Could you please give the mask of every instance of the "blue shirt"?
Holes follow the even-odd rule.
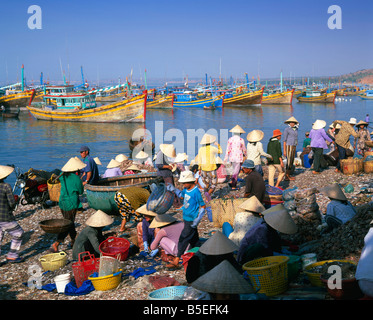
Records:
[[[331,200],[327,207],[326,215],[334,216],[340,220],[341,220],[342,224],[344,224],[351,219],[356,215],[356,211],[355,210],[351,203],[348,201],[346,204],[340,201],[336,200]]]
[[[204,206],[205,204],[202,197],[201,193],[197,186],[195,186],[190,190],[184,188],[180,197],[184,199],[183,204],[183,219],[186,221],[193,221],[198,215],[200,207]]]
[[[93,158],[89,155],[87,155],[83,160],[84,163],[88,165],[87,166],[81,170],[83,172],[82,177],[83,177],[82,182],[86,181],[86,176],[87,172],[92,172],[92,174],[90,180],[89,179],[88,184],[96,184],[99,179],[99,174],[97,165]]]

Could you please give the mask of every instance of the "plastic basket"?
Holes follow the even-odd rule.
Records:
[[[290,258],[286,256],[270,256],[253,260],[246,263],[241,267],[245,270],[245,278],[249,280],[254,288],[260,293],[264,294],[268,296],[273,296],[281,293],[287,290],[288,286],[288,268],[287,264]]]
[[[39,258],[39,261],[44,271],[55,271],[65,266],[67,262],[67,255],[65,252],[61,251],[62,252],[48,254],[43,256]]]
[[[176,298],[181,298],[188,287],[189,286],[169,286],[171,287],[167,287],[156,290],[148,294],[148,299],[151,300],[173,300]]]
[[[313,263],[308,265],[304,268],[304,272],[308,278],[311,284],[318,287],[324,287],[324,285],[321,278],[321,273],[312,272],[308,271],[315,267],[324,265],[325,263],[338,262],[345,262],[353,264],[355,264],[355,263],[349,260],[339,260],[335,259],[333,260],[325,260]]]
[[[95,257],[94,255],[90,254],[91,253],[87,251],[79,254],[78,259],[80,259],[76,262],[72,264],[72,268],[77,288],[79,288],[83,283],[83,282],[87,280],[90,275],[96,272],[98,272],[100,259]]]
[[[152,211],[158,214],[163,214],[167,212],[171,207],[173,204],[175,196],[175,194],[167,189],[164,183],[160,183],[157,187],[151,194],[147,201],[147,210]]]
[[[109,256],[105,256],[101,255],[99,265],[99,271],[98,276],[101,277],[105,276],[118,272],[118,271],[120,268],[120,263],[118,258],[111,257]]]
[[[113,274],[102,277],[89,276],[88,278],[92,283],[92,284],[97,291],[105,291],[113,289],[115,289],[120,283],[121,282],[122,270],[120,269],[119,271]]]
[[[102,255],[104,256],[108,256],[116,258],[118,258],[118,254],[120,255],[119,260],[124,262],[127,258],[129,252],[130,244],[129,240],[123,238],[117,237],[110,237],[104,241],[99,245],[99,249]]]

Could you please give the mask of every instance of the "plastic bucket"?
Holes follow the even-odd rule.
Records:
[[[68,272],[67,274],[63,274],[59,275],[54,278],[54,281],[56,285],[57,291],[59,293],[64,293],[66,285],[70,282],[70,275]]]
[[[301,256],[302,264],[303,269],[307,266],[316,262],[317,262],[317,258],[316,253],[309,253]]]

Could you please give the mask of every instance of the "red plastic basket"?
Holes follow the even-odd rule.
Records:
[[[99,272],[99,264],[100,260],[99,258],[95,258],[95,256],[88,251],[80,253],[79,252],[78,261],[72,264],[72,267],[75,281],[78,288],[83,284],[83,282],[87,280],[89,276],[95,272]]]
[[[99,249],[102,254],[102,255],[117,258],[119,253],[120,255],[119,261],[125,261],[127,258],[129,253],[130,243],[127,239],[116,237],[110,237],[104,241],[99,245]]]

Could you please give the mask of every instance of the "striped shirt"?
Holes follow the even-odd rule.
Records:
[[[341,126],[340,130],[339,131],[335,136],[335,143],[342,147],[346,149],[350,149],[350,137],[351,135],[356,138],[360,136],[355,132],[355,131],[352,125],[345,121],[336,120],[333,124],[340,124]]]
[[[12,213],[13,209],[16,204],[14,196],[10,184],[1,181],[0,186],[0,222],[7,222],[14,221],[15,219]]]

